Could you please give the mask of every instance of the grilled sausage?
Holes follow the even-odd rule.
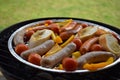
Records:
[[[81,56],[77,59],[78,65],[78,69],[82,69],[83,65],[86,63],[92,63],[103,62],[107,60],[108,58],[113,57],[115,60],[116,58],[116,57],[113,53],[104,51],[92,51],[94,52],[89,52]]]
[[[39,26],[33,27],[32,30],[36,32],[38,30],[48,29],[50,28],[43,26],[45,25],[41,25]]]
[[[62,49],[54,54],[47,57],[45,57],[43,56],[41,60],[41,66],[48,67],[46,68],[51,68],[55,66],[55,65],[61,61],[62,61],[62,59],[69,56],[70,54],[71,56],[72,51],[73,53],[76,48],[76,45],[72,42],[70,43]]]
[[[60,37],[61,37],[63,41],[67,40],[69,37],[75,34],[81,30],[82,28],[82,26],[78,25],[76,26],[71,30],[67,30],[63,32],[60,33]]]
[[[98,41],[98,37],[93,37],[95,38],[91,38],[84,42],[80,48],[81,55],[82,54],[84,54],[89,51],[90,47],[91,47],[91,45]]]
[[[14,35],[14,40],[13,40],[15,45],[22,44],[24,44],[24,39],[25,29],[22,30],[16,33],[15,37]]]
[[[37,53],[42,56],[42,55],[52,48],[54,45],[55,44],[53,40],[48,40],[46,41],[40,45],[30,49],[23,52],[22,52],[20,56],[25,59],[27,59],[28,55],[31,53]]]
[[[60,30],[60,32],[64,32],[70,30],[71,30],[75,27],[77,23],[73,21],[67,25],[63,26]]]

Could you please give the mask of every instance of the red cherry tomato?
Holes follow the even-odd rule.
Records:
[[[28,57],[28,62],[32,63],[36,65],[40,65],[41,57],[39,54],[35,53],[31,53]]]
[[[53,21],[51,20],[47,20],[46,19],[45,24],[49,24],[48,25],[53,23]]]
[[[90,49],[90,51],[102,51],[103,49],[101,45],[99,44],[93,44]]]
[[[27,45],[23,44],[18,44],[15,48],[15,52],[19,55],[24,51],[28,50],[29,49]]]
[[[26,40],[29,40],[32,35],[34,32],[33,30],[30,30],[25,33]]]
[[[63,68],[67,71],[73,71],[77,69],[77,66],[78,64],[76,60],[72,58],[64,58],[62,62]]]
[[[74,38],[73,41],[76,45],[76,47],[77,45],[76,50],[79,50],[82,44],[82,41],[78,38]]]

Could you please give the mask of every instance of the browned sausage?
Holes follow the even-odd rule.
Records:
[[[72,51],[73,53],[76,48],[76,45],[72,42],[70,43],[62,49],[54,54],[46,57],[43,56],[41,62],[41,66],[47,67],[50,68],[54,67],[55,65],[61,61],[62,61],[62,59],[69,56],[70,54],[71,56]]]
[[[16,33],[16,35],[14,37],[13,42],[14,40],[14,45],[23,44],[24,44],[24,35],[26,31],[25,29],[22,30]]]
[[[82,69],[84,64],[87,63],[94,63],[101,62],[105,62],[108,58],[113,57],[115,61],[116,57],[115,54],[111,53],[112,52],[100,51],[92,51],[94,52],[89,52],[81,56],[77,59],[78,65],[78,69]]]
[[[43,25],[39,26],[37,26],[32,28],[32,30],[36,32],[38,30],[49,29],[51,28],[47,27],[46,27]]]
[[[60,32],[62,32],[66,31],[71,30],[76,26],[77,22],[72,21],[70,24],[63,26],[60,30]]]
[[[60,34],[60,38],[61,37],[63,41],[67,40],[69,37],[75,34],[75,31],[74,30],[70,30],[68,31],[63,32]]]
[[[60,36],[61,37],[63,41],[67,40],[69,37],[75,34],[80,30],[82,29],[82,26],[78,25],[76,26],[71,30],[66,30],[66,31],[61,33]]]
[[[98,41],[98,37],[94,37],[92,38],[91,38],[84,42],[80,48],[81,55],[82,54],[84,54],[89,51],[91,45]]]
[[[27,59],[29,54],[32,53],[37,53],[42,56],[42,55],[52,48],[54,45],[55,44],[53,40],[48,40],[46,41],[40,45],[30,49],[23,52],[22,52],[20,56],[25,59]]]

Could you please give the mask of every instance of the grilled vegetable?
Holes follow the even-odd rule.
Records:
[[[57,52],[63,48],[61,47],[56,43],[44,56],[45,57],[55,54]]]
[[[61,47],[64,47],[68,44],[74,39],[74,35],[72,35],[69,39],[62,44],[61,43]]]
[[[52,33],[52,31],[50,30],[45,29],[43,30],[39,30],[32,35],[30,39],[28,44],[29,48],[32,48],[37,46],[50,39],[50,37]]]
[[[89,64],[94,63],[98,63],[107,61],[110,57],[114,57],[113,58],[115,61],[116,57],[113,53],[104,51],[92,51],[94,52],[89,52],[81,56],[77,59],[78,65],[78,69],[83,69],[83,65],[87,63]]]
[[[89,26],[90,27],[83,28],[83,29],[79,31],[78,35],[83,42],[86,40],[91,38],[94,37],[95,33],[96,33],[98,28],[97,27]]]
[[[56,36],[56,38],[54,40],[55,42],[59,44],[59,43],[63,43],[63,41],[60,36]]]
[[[111,34],[103,34],[105,35],[101,35],[99,39],[99,42],[105,50],[109,51],[119,56],[120,56],[120,46],[117,39]]]
[[[95,71],[96,70],[104,67],[114,62],[114,61],[113,57],[109,57],[111,58],[108,58],[108,60],[104,62],[97,63],[93,63],[91,64],[87,63],[83,65],[83,68],[91,71]]]
[[[82,54],[78,51],[72,53],[72,58],[75,59],[79,58],[81,55]]]

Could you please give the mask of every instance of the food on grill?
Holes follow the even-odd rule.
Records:
[[[42,56],[43,55],[53,47],[55,43],[54,42],[53,40],[48,40],[46,41],[40,45],[30,49],[23,52],[22,52],[20,56],[25,59],[27,59],[30,53],[37,53]]]
[[[83,68],[91,71],[94,71],[101,68],[106,66],[114,62],[114,61],[113,57],[109,57],[111,58],[108,58],[108,60],[104,62],[94,63],[88,64],[90,63],[85,63],[83,66]]]
[[[77,69],[78,64],[76,60],[72,58],[64,58],[62,62],[63,68],[64,70],[69,71],[73,71]]]
[[[15,37],[14,35],[14,39],[13,42],[14,40],[14,45],[22,44],[26,43],[24,41],[25,29],[22,30],[16,33]]]
[[[75,34],[81,30],[82,28],[82,26],[80,25],[77,25],[71,30],[72,29],[68,30],[65,31],[60,33],[60,37],[61,37],[63,41],[67,40],[69,37]]]
[[[98,27],[94,26],[95,27],[91,26],[89,26],[79,31],[78,34],[81,40],[84,41],[89,39],[90,38],[94,37],[94,36],[98,29]]]
[[[69,21],[69,22],[60,29],[60,32],[68,31],[71,30],[76,26],[77,22],[75,22],[72,20]]]
[[[77,59],[78,65],[78,69],[82,69],[84,64],[89,63],[87,64],[98,63],[107,61],[110,57],[114,57],[113,58],[115,61],[116,57],[113,53],[104,51],[94,51],[92,52],[88,52],[85,54],[81,56]]]
[[[75,38],[71,41],[74,42],[76,45],[76,50],[79,50],[82,44],[81,38],[80,40],[78,37]]]
[[[15,48],[15,52],[19,55],[23,52],[29,49],[27,45],[23,44],[17,44]]]
[[[103,49],[103,48],[100,44],[96,43],[97,44],[94,44],[90,47],[90,51],[102,51]]]
[[[27,30],[29,31],[26,31],[24,40],[27,41],[29,40],[35,31],[31,30]]]
[[[73,35],[69,38],[68,37],[68,41],[67,39],[63,44],[62,42],[61,47],[64,47],[68,44],[73,40],[75,36]]]
[[[55,53],[49,56],[44,57],[43,55],[41,62],[41,66],[49,68],[53,68],[55,65],[61,61],[62,61],[62,59],[66,58],[64,57],[69,57],[75,50],[76,49],[76,45],[73,43],[69,43],[69,44],[62,49],[61,49]]]
[[[73,35],[74,35],[74,31],[72,30],[68,31],[66,31],[61,33],[60,36],[64,42],[66,40]]]
[[[72,53],[72,58],[75,59],[79,58],[81,55],[80,51],[77,51]]]
[[[62,47],[58,44],[56,43],[44,56],[45,57],[55,54],[56,52],[62,49]]]
[[[45,24],[48,25],[53,23],[53,21],[51,20],[45,20]]]
[[[64,42],[63,41],[61,37],[60,36],[56,36],[53,40],[57,43],[59,44]]]
[[[119,36],[115,33],[115,34],[112,33],[114,32],[108,29],[105,29],[101,26],[79,22],[75,21],[71,19],[67,19],[69,20],[57,21],[47,20],[43,22],[34,24],[34,25],[26,27],[25,28],[18,31],[14,37],[13,44],[14,49],[16,53],[29,62],[33,63],[33,64],[48,68],[62,70],[70,71],[77,70],[85,70],[83,69],[92,70],[97,70],[106,66],[112,63],[119,57],[120,53],[120,40]],[[18,45],[18,44],[22,44],[28,47],[29,47],[29,49],[24,51],[24,50],[19,53],[16,49]],[[17,49],[20,50],[22,49]]]
[[[104,34],[100,36],[99,41],[100,45],[102,45],[104,49],[113,53],[119,56],[120,56],[120,46],[117,39],[111,34]]]
[[[39,30],[34,33],[31,37],[28,44],[29,48],[32,48],[37,46],[50,39],[50,37],[52,33],[52,31],[50,30],[45,29],[43,30]]]
[[[98,37],[94,37],[92,38],[91,38],[85,41],[80,48],[81,55],[82,54],[84,54],[89,51],[91,46],[98,41]]]
[[[37,53],[30,53],[28,57],[28,61],[31,63],[36,64],[34,65],[39,65],[40,67],[41,56]]]
[[[96,33],[94,34],[97,36],[98,36],[109,33],[109,32],[103,29],[98,29]]]

